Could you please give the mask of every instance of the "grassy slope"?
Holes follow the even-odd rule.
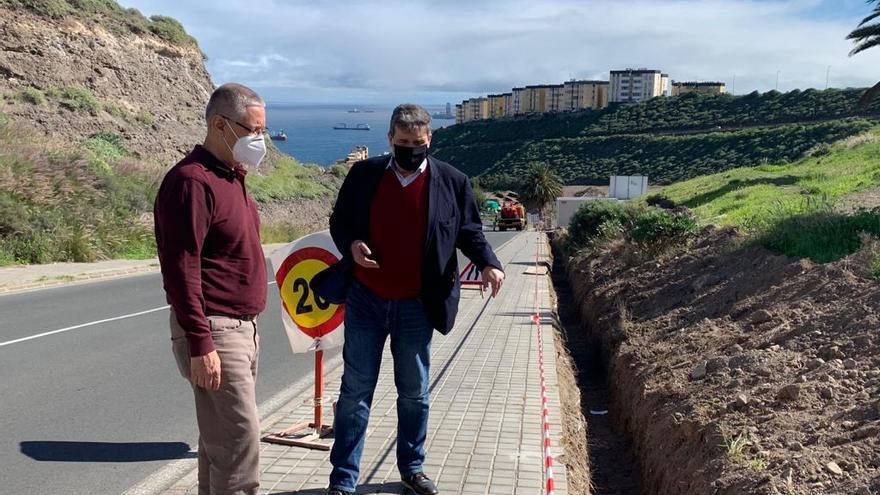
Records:
[[[782,211],[798,210],[807,198],[832,202],[848,195],[878,186],[880,177],[880,127],[875,127],[866,134],[835,144],[827,155],[807,158],[788,164],[774,164],[739,168],[720,173],[700,177],[668,186],[659,193],[680,204],[692,209],[705,221],[718,224],[748,226],[769,216],[776,216]]]
[[[818,262],[832,261],[852,253],[861,246],[860,232],[880,236],[880,212],[864,209],[848,213],[839,207],[855,195],[876,189],[880,183],[880,127],[875,127],[870,132],[838,142],[823,156],[804,158],[793,163],[739,168],[670,185],[658,193],[681,205],[691,208],[704,223],[740,226],[754,235],[755,240],[777,252],[810,258]]]

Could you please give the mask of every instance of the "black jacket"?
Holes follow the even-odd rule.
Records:
[[[503,268],[483,235],[479,211],[467,176],[450,165],[429,156],[428,225],[423,254],[421,299],[428,319],[433,327],[445,335],[452,329],[458,309],[460,285],[456,248],[460,249],[481,271],[487,266]],[[369,240],[370,211],[373,200],[391,157],[385,155],[364,160],[353,165],[340,190],[330,221],[330,232],[335,244],[343,256],[342,260],[316,276],[311,285],[318,294],[328,301],[342,303],[353,275],[353,262],[350,246],[356,240]]]

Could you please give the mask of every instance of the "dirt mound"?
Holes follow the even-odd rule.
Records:
[[[631,434],[647,491],[654,493],[782,494],[799,493],[880,494],[880,286],[869,274],[870,263],[865,252],[826,266],[774,255],[761,248],[745,245],[736,230],[705,230],[700,242],[676,256],[628,267],[626,246],[613,246],[599,256],[570,260],[569,279],[591,335],[600,341],[609,370],[613,414]]]

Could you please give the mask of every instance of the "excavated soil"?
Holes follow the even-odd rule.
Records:
[[[563,443],[567,468],[569,493],[581,495],[640,495],[642,492],[630,440],[616,428],[612,417],[606,413],[610,396],[607,381],[596,342],[591,342],[582,326],[579,313],[572,297],[562,258],[555,255],[552,266],[552,276],[556,332],[557,372],[562,402]]]
[[[610,388],[610,417],[631,438],[645,493],[667,494],[880,494],[880,286],[870,273],[872,254],[867,249],[839,262],[823,265],[776,255],[745,243],[743,237],[733,229],[705,230],[696,244],[675,255],[639,264],[623,244],[612,246],[600,254],[568,260],[568,276],[588,340],[599,342]]]

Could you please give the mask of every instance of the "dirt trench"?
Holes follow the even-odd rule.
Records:
[[[557,371],[562,401],[563,443],[566,457],[559,459],[567,465],[569,492],[578,495],[643,495],[640,476],[632,451],[632,441],[616,426],[614,417],[608,410],[610,399],[607,377],[597,342],[590,339],[584,330],[569,285],[564,262],[554,255],[551,270],[555,315]]]
[[[555,255],[554,278],[558,289],[560,325],[577,372],[586,419],[594,493],[754,495],[835,494],[880,495],[880,297],[880,286],[870,271],[876,245],[838,262],[822,265],[776,255],[744,242],[744,237],[733,229],[707,229],[693,244],[667,256],[647,261],[633,260],[623,245],[569,260]],[[603,452],[601,424],[588,410],[602,407],[607,399],[608,419],[619,446]],[[611,461],[625,449],[629,440],[634,461]],[[606,391],[592,387],[591,380],[609,385]],[[615,478],[638,481],[630,487]]]

